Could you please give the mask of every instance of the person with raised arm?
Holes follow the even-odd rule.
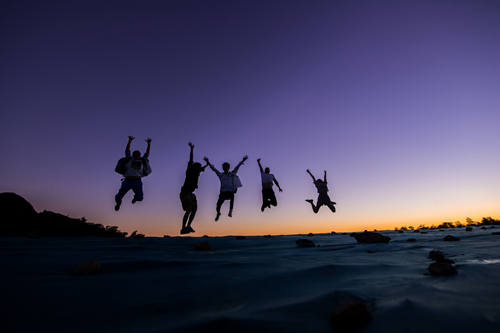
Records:
[[[115,197],[115,205],[114,210],[119,211],[124,195],[130,190],[134,191],[134,196],[132,200],[132,204],[143,200],[143,186],[141,178],[151,174],[151,169],[148,158],[149,158],[152,139],[146,138],[147,148],[145,153],[142,157],[140,151],[136,150],[131,154],[130,150],[132,141],[136,138],[129,136],[125,151],[125,157],[120,159],[115,169],[115,171],[124,176],[121,186]]]
[[[188,163],[185,180],[180,193],[180,199],[182,207],[185,212],[182,222],[181,234],[187,234],[195,231],[191,226],[197,210],[197,199],[194,192],[198,187],[198,182],[201,171],[202,173],[208,165],[203,166],[198,162],[193,162],[193,154],[194,146],[190,141],[188,144],[190,148],[190,157]]]
[[[222,205],[225,200],[230,200],[230,207],[228,215],[230,217],[232,217],[233,208],[234,204],[234,195],[238,188],[242,186],[237,173],[241,165],[249,158],[246,154],[243,158],[231,172],[230,170],[230,165],[227,161],[222,164],[223,173],[218,170],[212,165],[207,157],[204,157],[204,159],[208,165],[214,172],[218,177],[220,181],[220,192],[218,200],[216,206],[216,214],[215,221],[219,221],[218,220],[221,214],[220,210]]]
[[[261,173],[262,189],[262,202],[261,211],[263,212],[266,207],[271,209],[271,205],[277,207],[277,200],[275,194],[273,190],[273,182],[277,186],[280,192],[282,192],[282,189],[273,174],[270,173],[270,168],[266,166],[265,171],[261,164],[261,158],[256,159]]]
[[[336,211],[335,205],[336,203],[331,200],[328,194],[327,177],[327,170],[324,171],[324,179],[316,179],[309,169],[306,169],[307,173],[311,176],[318,192],[318,198],[315,206],[312,199],[304,200],[311,204],[314,213],[318,212],[320,207],[324,205],[329,207],[334,214]]]

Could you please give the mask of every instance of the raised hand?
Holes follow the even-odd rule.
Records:
[[[243,161],[246,161],[248,159],[248,155],[246,155],[243,157]]]
[[[191,142],[188,143],[188,144],[191,149],[195,148],[194,147],[194,144]]]
[[[258,158],[257,161],[260,162],[261,160],[261,158]]]
[[[152,140],[151,138],[147,138],[145,141],[149,144],[153,141]]]
[[[135,139],[136,138],[132,136],[128,136],[128,139],[131,141]]]
[[[204,156],[206,157],[203,157],[203,160],[207,162],[208,165],[210,163],[208,157]]]

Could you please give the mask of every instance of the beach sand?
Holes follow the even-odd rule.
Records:
[[[4,332],[231,332],[333,332],[330,318],[334,309],[347,301],[362,300],[367,306],[373,319],[361,331],[370,332],[500,332],[500,236],[491,234],[500,228],[482,230],[475,227],[472,233],[459,229],[422,233],[385,231],[381,233],[393,239],[387,244],[358,244],[350,235],[330,234],[260,237],[256,236],[238,240],[233,237],[184,237],[129,239],[93,238],[0,238],[2,308]],[[429,251],[438,249],[455,262],[458,274],[450,277],[425,276],[431,260],[427,258]],[[74,275],[72,270],[87,260],[96,260],[101,266],[94,275]],[[300,238],[307,238],[319,246],[312,248],[298,248],[295,241]],[[212,248],[208,251],[196,251],[195,244],[206,240]],[[441,239],[447,234],[459,237],[460,241],[446,242]],[[407,238],[415,238],[417,242],[408,242]]]

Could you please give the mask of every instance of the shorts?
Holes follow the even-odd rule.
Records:
[[[327,193],[321,193],[318,195],[317,204],[315,205],[320,206],[325,205],[327,206],[333,203]]]
[[[197,199],[194,193],[186,192],[181,192],[179,196],[181,201],[182,207],[184,211],[193,211],[197,210]]]

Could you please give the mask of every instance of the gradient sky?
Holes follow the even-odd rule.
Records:
[[[198,192],[199,210],[193,226],[199,235],[272,234],[358,230],[435,223],[500,214],[500,7],[498,1],[203,1],[15,1],[3,1],[0,7],[0,148],[3,155],[0,172],[0,191],[14,191],[26,197],[39,210],[47,209],[132,231],[136,229],[149,235],[178,234],[182,212],[178,196],[188,158],[188,140],[195,144],[195,158],[199,160],[206,154],[218,168],[225,160],[235,165],[245,153],[251,157],[239,172],[244,186],[237,194],[233,219],[224,216],[217,224],[213,221],[219,186],[219,179],[208,169],[200,178]],[[133,148],[145,149],[144,138],[153,137],[151,160],[153,173],[144,180],[145,201],[132,206],[130,193],[118,213],[113,210],[113,198],[121,179],[113,170],[124,149],[128,135],[137,136]],[[260,213],[260,177],[255,159],[262,156],[264,166],[270,166],[285,191],[278,194],[279,207]],[[325,168],[329,173],[329,184],[338,212],[332,215],[325,207],[315,216],[304,199],[318,196],[305,168],[320,176]]]

